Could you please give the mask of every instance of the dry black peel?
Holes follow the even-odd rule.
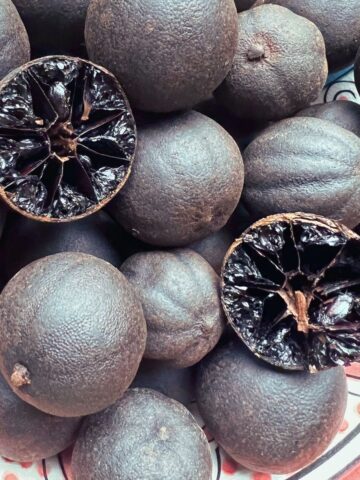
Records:
[[[25,215],[48,221],[64,221],[85,216],[99,209],[119,191],[128,177],[135,150],[136,136],[134,119],[124,92],[114,76],[103,68],[78,58],[59,56],[43,57],[29,63],[9,75],[0,83],[0,194],[12,208]]]
[[[314,215],[298,213],[271,216],[252,225],[231,247],[226,257],[222,274],[222,299],[225,310],[232,326],[248,347],[258,356],[270,363],[284,368],[315,371],[338,365],[345,365],[360,359],[360,237],[339,223]]]

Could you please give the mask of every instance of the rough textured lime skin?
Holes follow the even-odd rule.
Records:
[[[316,99],[325,83],[328,72],[324,40],[318,28],[311,22],[285,8],[275,5],[264,5],[246,11],[238,15],[238,26],[239,32],[237,48],[232,68],[224,81],[215,93],[217,99],[233,113],[240,117],[267,120],[276,120],[290,116]]]
[[[313,105],[302,110],[297,113],[296,116],[305,117],[314,117],[329,121],[337,125],[350,131],[360,137],[360,105],[352,101],[333,101],[328,103]]]
[[[289,372],[277,369],[259,360],[237,341],[215,350],[199,366],[196,391],[199,409],[207,426],[221,446],[240,464],[250,469],[262,472],[282,474],[289,473],[305,466],[318,457],[328,446],[340,427],[344,416],[347,398],[346,376],[342,367],[337,367],[314,374],[303,372]]]
[[[325,0],[260,0],[261,3],[268,3],[280,5],[290,9],[297,14],[303,16],[316,24],[322,33],[325,41],[328,61],[330,71],[338,70],[351,64],[354,60],[357,50],[360,46],[360,4],[358,0],[336,0],[336,2]]]
[[[133,0],[129,2],[121,0],[91,0],[88,12],[85,31],[86,43],[90,58],[96,62],[105,66],[116,75],[123,86],[133,106],[139,109],[156,112],[168,112],[191,107],[209,96],[225,77],[229,70],[234,56],[237,36],[236,8],[233,0],[159,0]]]
[[[177,368],[183,368],[191,366],[200,361],[218,342],[222,333],[225,321],[220,298],[220,286],[219,277],[208,263],[197,253],[188,249],[177,249],[169,251],[158,251],[138,253],[127,259],[121,267],[121,271],[133,286],[142,304],[148,331],[145,358],[161,360]]]
[[[327,121],[316,118],[305,118],[295,117],[277,123],[260,134],[247,148],[244,153],[245,175],[245,185],[241,202],[253,221],[272,214],[303,211],[320,215],[337,220],[351,228],[360,222],[360,186],[358,180],[358,174],[360,166],[360,139],[353,133]]]
[[[5,457],[18,462],[36,461],[56,455],[71,445],[74,441],[81,422],[81,418],[64,418],[52,416],[38,410],[23,401],[16,395],[12,391],[1,375],[0,378],[0,454]]]
[[[78,55],[82,57],[86,55],[84,35],[85,22],[87,10],[90,0],[12,0],[18,10],[29,34],[33,58],[53,54],[63,54]]]
[[[159,246],[183,246],[205,237],[223,227],[236,207],[240,197],[244,180],[242,158],[238,147],[232,137],[214,121],[196,111],[191,111],[157,120],[138,129],[138,147],[131,175],[121,192],[110,205],[111,213],[128,232],[145,242]]]
[[[212,465],[209,446],[205,435],[188,410],[179,403],[159,393],[149,389],[129,389],[117,404],[85,420],[74,450],[72,464],[75,480],[107,480],[111,479],[132,480],[210,480]]]
[[[14,213],[9,214],[6,223],[6,227],[0,242],[0,276],[3,281],[7,282],[22,268],[28,264],[43,257],[62,252],[80,252],[90,254],[102,259],[117,267],[122,263],[127,256],[127,249],[122,246],[127,239],[127,235],[120,226],[107,215],[103,210],[85,218],[74,222],[56,223],[36,222],[18,214]]]
[[[146,326],[141,306],[131,286],[126,279],[117,269],[106,262],[90,255],[79,253],[59,253],[34,262],[23,268],[5,287],[0,297],[0,323],[2,334],[0,350],[0,368],[9,385],[15,364],[22,364],[28,371],[32,383],[18,388],[11,386],[19,397],[42,411],[59,416],[83,416],[103,409],[120,398],[134,378],[144,351],[146,338]]]
[[[16,9],[10,0],[0,0],[0,79],[6,76],[9,72],[30,60],[30,47],[28,35],[24,25]]]

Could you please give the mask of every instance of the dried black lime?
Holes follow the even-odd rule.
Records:
[[[326,218],[309,214],[296,213],[270,216],[254,224],[235,242],[227,253],[222,274],[222,298],[225,311],[232,326],[248,347],[259,357],[272,364],[288,369],[315,371],[338,365],[345,365],[360,359],[360,237],[344,226]]]
[[[221,304],[219,278],[207,261],[197,253],[189,249],[175,249],[168,251],[156,251],[140,252],[128,258],[122,265],[120,270],[134,288],[142,306],[147,326],[147,339],[144,357],[148,359],[161,360],[169,366],[177,368],[185,368],[196,364],[215,347],[221,336],[224,326],[224,315]]]
[[[223,227],[227,222],[238,204],[244,183],[244,168],[241,153],[233,138],[218,124],[206,116],[194,111],[155,117],[150,121],[143,119],[143,124],[139,123],[137,152],[131,175],[125,187],[109,206],[112,216],[130,233],[136,238],[153,245],[167,247],[185,246],[207,236]]]
[[[81,252],[62,252],[33,262],[25,267],[9,281],[0,296],[0,327],[2,334],[0,345],[0,369],[5,379],[15,393],[23,400],[46,413],[62,417],[85,416],[105,408],[120,398],[134,379],[144,352],[146,340],[146,325],[141,305],[132,286],[116,268],[103,260]]]
[[[353,229],[360,221],[360,186],[359,182],[360,160],[360,140],[355,134],[333,123],[317,118],[307,118],[293,117],[273,124],[257,136],[244,151],[245,184],[237,214],[244,219],[250,218],[252,223],[269,215],[303,211],[334,219]]]
[[[169,112],[192,108],[197,103],[207,98],[224,79],[230,68],[235,52],[237,36],[237,13],[233,0],[155,0],[134,0],[130,1],[118,0],[92,0],[89,5],[85,27],[86,46],[90,59],[107,67],[120,79],[133,105],[138,109],[153,112]]]
[[[212,466],[210,448],[204,433],[188,410],[178,402],[156,391],[149,389],[136,388],[128,390],[120,400],[105,410],[84,420],[72,455],[72,469],[76,480],[208,480],[212,477]]]
[[[57,417],[42,412],[23,401],[14,393],[0,374],[0,454],[11,460],[19,462],[28,462],[36,461],[56,455],[68,447],[75,441],[82,419],[78,417],[68,418]]]
[[[360,45],[360,4],[358,0],[339,0],[335,1],[323,0],[259,0],[255,3],[255,7],[262,4],[276,4],[287,8],[313,22],[321,31],[325,41],[326,47],[326,52],[329,65],[330,71],[335,71],[352,64],[355,58],[356,52]]]
[[[217,100],[231,112],[240,118],[271,121],[289,117],[316,100],[325,84],[328,72],[324,39],[320,31],[313,23],[283,7],[276,5],[263,5],[243,12],[238,15],[238,27],[239,33],[236,52],[230,72],[215,93]]]
[[[85,216],[99,209],[120,190],[129,175],[136,144],[136,135],[134,119],[124,92],[113,75],[101,67],[77,58],[61,56],[43,57],[27,64],[14,71],[0,83],[0,194],[12,208],[29,217],[49,221],[64,221]]]
[[[25,27],[12,1],[8,0],[0,0],[0,43],[1,47],[0,58],[0,78],[2,78],[15,68],[30,60],[30,49],[29,38]]]
[[[347,388],[346,377],[343,367],[338,367],[319,372],[315,376],[305,371],[292,371],[275,368],[257,358],[241,344],[238,338],[212,351],[198,366],[196,385],[196,399],[202,418],[216,440],[236,462],[249,469],[270,474],[288,474],[304,467],[320,456],[329,445],[336,434],[343,420],[347,401]]]

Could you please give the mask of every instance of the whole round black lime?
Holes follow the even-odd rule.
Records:
[[[169,251],[158,251],[138,253],[128,258],[121,267],[122,272],[135,289],[143,309],[148,331],[145,353],[144,357],[164,361],[169,365],[179,368],[187,367],[195,364],[209,352],[217,343],[221,335],[224,325],[224,317],[221,305],[220,294],[220,279],[210,265],[197,253],[188,249],[176,249]]]
[[[246,11],[238,15],[239,38],[234,62],[228,75],[215,94],[218,100],[232,112],[241,117],[259,119],[275,120],[287,117],[316,100],[327,78],[328,72],[324,40],[318,28],[311,22],[285,8],[275,5],[264,5]]]
[[[261,220],[245,231],[229,250],[225,259],[222,275],[222,299],[225,312],[232,326],[251,351],[266,361],[283,368],[315,371],[360,360],[360,237],[343,225],[320,216],[298,213],[274,215]]]
[[[0,41],[1,47],[0,58],[0,79],[9,73],[9,72],[30,60],[30,47],[28,35],[24,25],[12,1],[8,0],[0,0]]]
[[[36,461],[56,455],[72,444],[75,440],[77,432],[80,426],[81,418],[65,418],[57,417],[44,413],[21,400],[18,396],[14,394],[4,379],[0,375],[0,455],[17,462],[23,462]]]
[[[85,21],[88,5],[90,0],[33,0],[12,0],[18,10],[29,34],[33,58],[51,54],[64,54],[77,55],[84,57],[86,54],[84,35]]]
[[[237,34],[236,7],[233,0],[178,0],[174,2],[146,0],[133,0],[129,3],[122,0],[91,0],[86,21],[85,37],[90,59],[112,70],[122,83],[134,107],[144,110],[156,112],[168,112],[192,107],[209,96],[225,77],[229,70],[235,53]]]
[[[122,188],[129,174],[135,150],[136,134],[133,116],[124,92],[115,77],[103,68],[77,58],[58,56],[40,58],[14,71],[0,82],[0,195],[12,208],[26,216],[45,221],[65,221],[83,217],[98,210]]]
[[[260,134],[244,151],[245,175],[245,184],[241,202],[245,210],[253,221],[275,213],[304,211],[329,217],[339,221],[350,227],[357,225],[360,221],[360,186],[358,179],[360,164],[360,140],[356,135],[330,122],[315,118],[292,118],[277,123]]]
[[[237,341],[214,351],[199,365],[196,392],[199,409],[207,427],[227,453],[244,467],[260,472],[279,474],[286,474],[302,468],[317,458],[328,446],[340,427],[344,416],[347,399],[347,389],[346,378],[343,368],[339,367],[313,375],[306,372],[287,372],[274,368],[258,359]]]
[[[259,0],[260,4],[265,3],[277,4],[290,9],[297,14],[303,16],[316,24],[324,36],[327,55],[330,71],[338,70],[353,63],[357,50],[360,46],[360,5],[358,0],[336,0],[336,2],[327,0]]]
[[[174,368],[161,361],[147,359],[143,359],[136,376],[130,388],[149,388],[157,391],[185,405],[189,405],[194,400],[195,396],[194,390],[195,384],[195,368]]]
[[[100,211],[88,217],[75,222],[50,223],[46,222],[36,222],[15,213],[9,213],[3,235],[0,241],[0,277],[7,282],[22,268],[28,264],[43,257],[62,252],[80,252],[90,254],[107,261],[118,268],[127,256],[127,248],[124,248],[124,244],[127,240],[127,235],[116,222],[111,219],[104,211]]]
[[[126,279],[117,269],[106,262],[90,255],[75,252],[56,254],[36,261],[25,267],[6,285],[0,297],[0,323],[2,334],[0,349],[0,367],[4,377],[18,396],[35,407],[50,414],[61,416],[83,416],[102,410],[120,398],[134,378],[144,351],[146,338],[146,326],[141,306],[133,289]]]
[[[81,430],[73,452],[72,464],[75,480],[139,479],[144,480],[166,479],[171,480],[210,480],[212,467],[210,450],[205,435],[188,410],[179,403],[153,390],[147,389],[129,389],[123,398],[110,408],[86,419]]]
[[[222,228],[227,222],[239,200],[243,185],[243,163],[239,149],[231,136],[214,121],[195,111],[164,117],[140,127],[137,154],[131,176],[121,194],[116,197],[110,206],[112,214],[125,229],[144,242],[160,246],[184,246],[208,235]]]
[[[337,125],[350,131],[360,137],[360,105],[352,101],[333,101],[328,103],[312,105],[298,112],[296,116],[303,117],[314,117],[329,121]]]

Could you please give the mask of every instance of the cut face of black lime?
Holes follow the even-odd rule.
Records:
[[[256,355],[273,364],[288,369],[304,369],[315,371],[338,365],[345,365],[360,359],[360,238],[348,229],[324,218],[303,214],[289,214],[270,217],[253,225],[232,246],[225,262],[222,276],[223,282],[222,295],[223,305],[232,326],[245,343]]]
[[[121,187],[129,174],[136,144],[136,136],[134,119],[125,95],[116,79],[102,68],[80,59],[68,57],[46,57],[29,63],[4,80],[0,86],[0,187],[5,200],[18,210],[36,217],[47,217],[51,219],[66,220],[92,212],[108,201]]]

